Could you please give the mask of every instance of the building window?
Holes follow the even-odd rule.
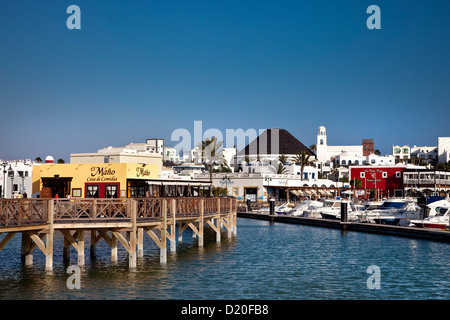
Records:
[[[365,178],[365,172],[360,172],[360,178]]]
[[[106,198],[118,198],[118,186],[116,185],[106,185],[105,189],[106,193]]]
[[[323,139],[321,139],[320,142],[321,145],[323,145]]]
[[[382,178],[387,178],[387,172],[382,172]]]
[[[401,172],[399,171],[397,172],[396,173],[396,178],[401,178]]]
[[[81,197],[82,193],[82,189],[80,188],[73,188],[72,191],[72,197]]]
[[[99,185],[88,185],[87,188],[88,191],[87,198],[99,198]]]

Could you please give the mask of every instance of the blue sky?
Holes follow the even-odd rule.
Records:
[[[327,126],[329,145],[360,144],[363,138],[372,138],[383,154],[390,154],[392,144],[437,145],[437,136],[449,136],[450,104],[450,34],[450,1],[383,1],[379,0],[301,1],[196,0],[120,1],[109,0],[37,1],[0,1],[0,158],[6,160],[52,156],[69,161],[69,153],[92,152],[107,146],[123,146],[131,142],[144,142],[146,138],[164,138],[168,146],[177,144],[170,141],[172,132],[179,127],[193,131],[195,119],[203,121],[203,129],[242,129],[285,128],[307,146],[315,143],[319,125]],[[68,30],[66,8],[73,3],[81,8],[81,30]],[[373,3],[381,8],[381,30],[368,30],[366,8]]]

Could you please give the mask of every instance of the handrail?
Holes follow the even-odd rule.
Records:
[[[48,223],[48,214],[49,202],[53,200],[53,219],[54,223],[63,222],[83,222],[92,221],[96,222],[109,221],[131,221],[132,217],[132,205],[136,204],[137,208],[136,213],[136,220],[162,219],[163,201],[167,201],[167,217],[172,217],[175,212],[175,217],[186,216],[201,216],[201,201],[203,201],[203,214],[208,215],[217,213],[219,208],[221,213],[227,213],[235,211],[237,207],[236,199],[232,197],[214,197],[210,198],[196,197],[180,197],[178,198],[118,198],[112,199],[108,198],[59,198],[53,199],[45,198],[5,199],[0,199],[0,227],[16,225],[43,223]]]

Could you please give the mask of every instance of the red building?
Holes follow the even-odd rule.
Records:
[[[356,184],[356,189],[363,190],[365,195],[364,198],[370,198],[397,197],[404,197],[403,172],[407,166],[349,166],[351,185]]]

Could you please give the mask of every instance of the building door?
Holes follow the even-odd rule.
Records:
[[[245,187],[244,190],[244,199],[246,200],[250,199],[252,202],[256,202],[257,200],[257,192],[258,188],[256,187]]]
[[[72,178],[64,178],[56,177],[56,176],[53,178],[42,178],[43,188],[46,187],[51,189],[52,197],[56,197],[57,196],[60,198],[64,198],[68,195],[70,195],[71,186],[71,182]]]

